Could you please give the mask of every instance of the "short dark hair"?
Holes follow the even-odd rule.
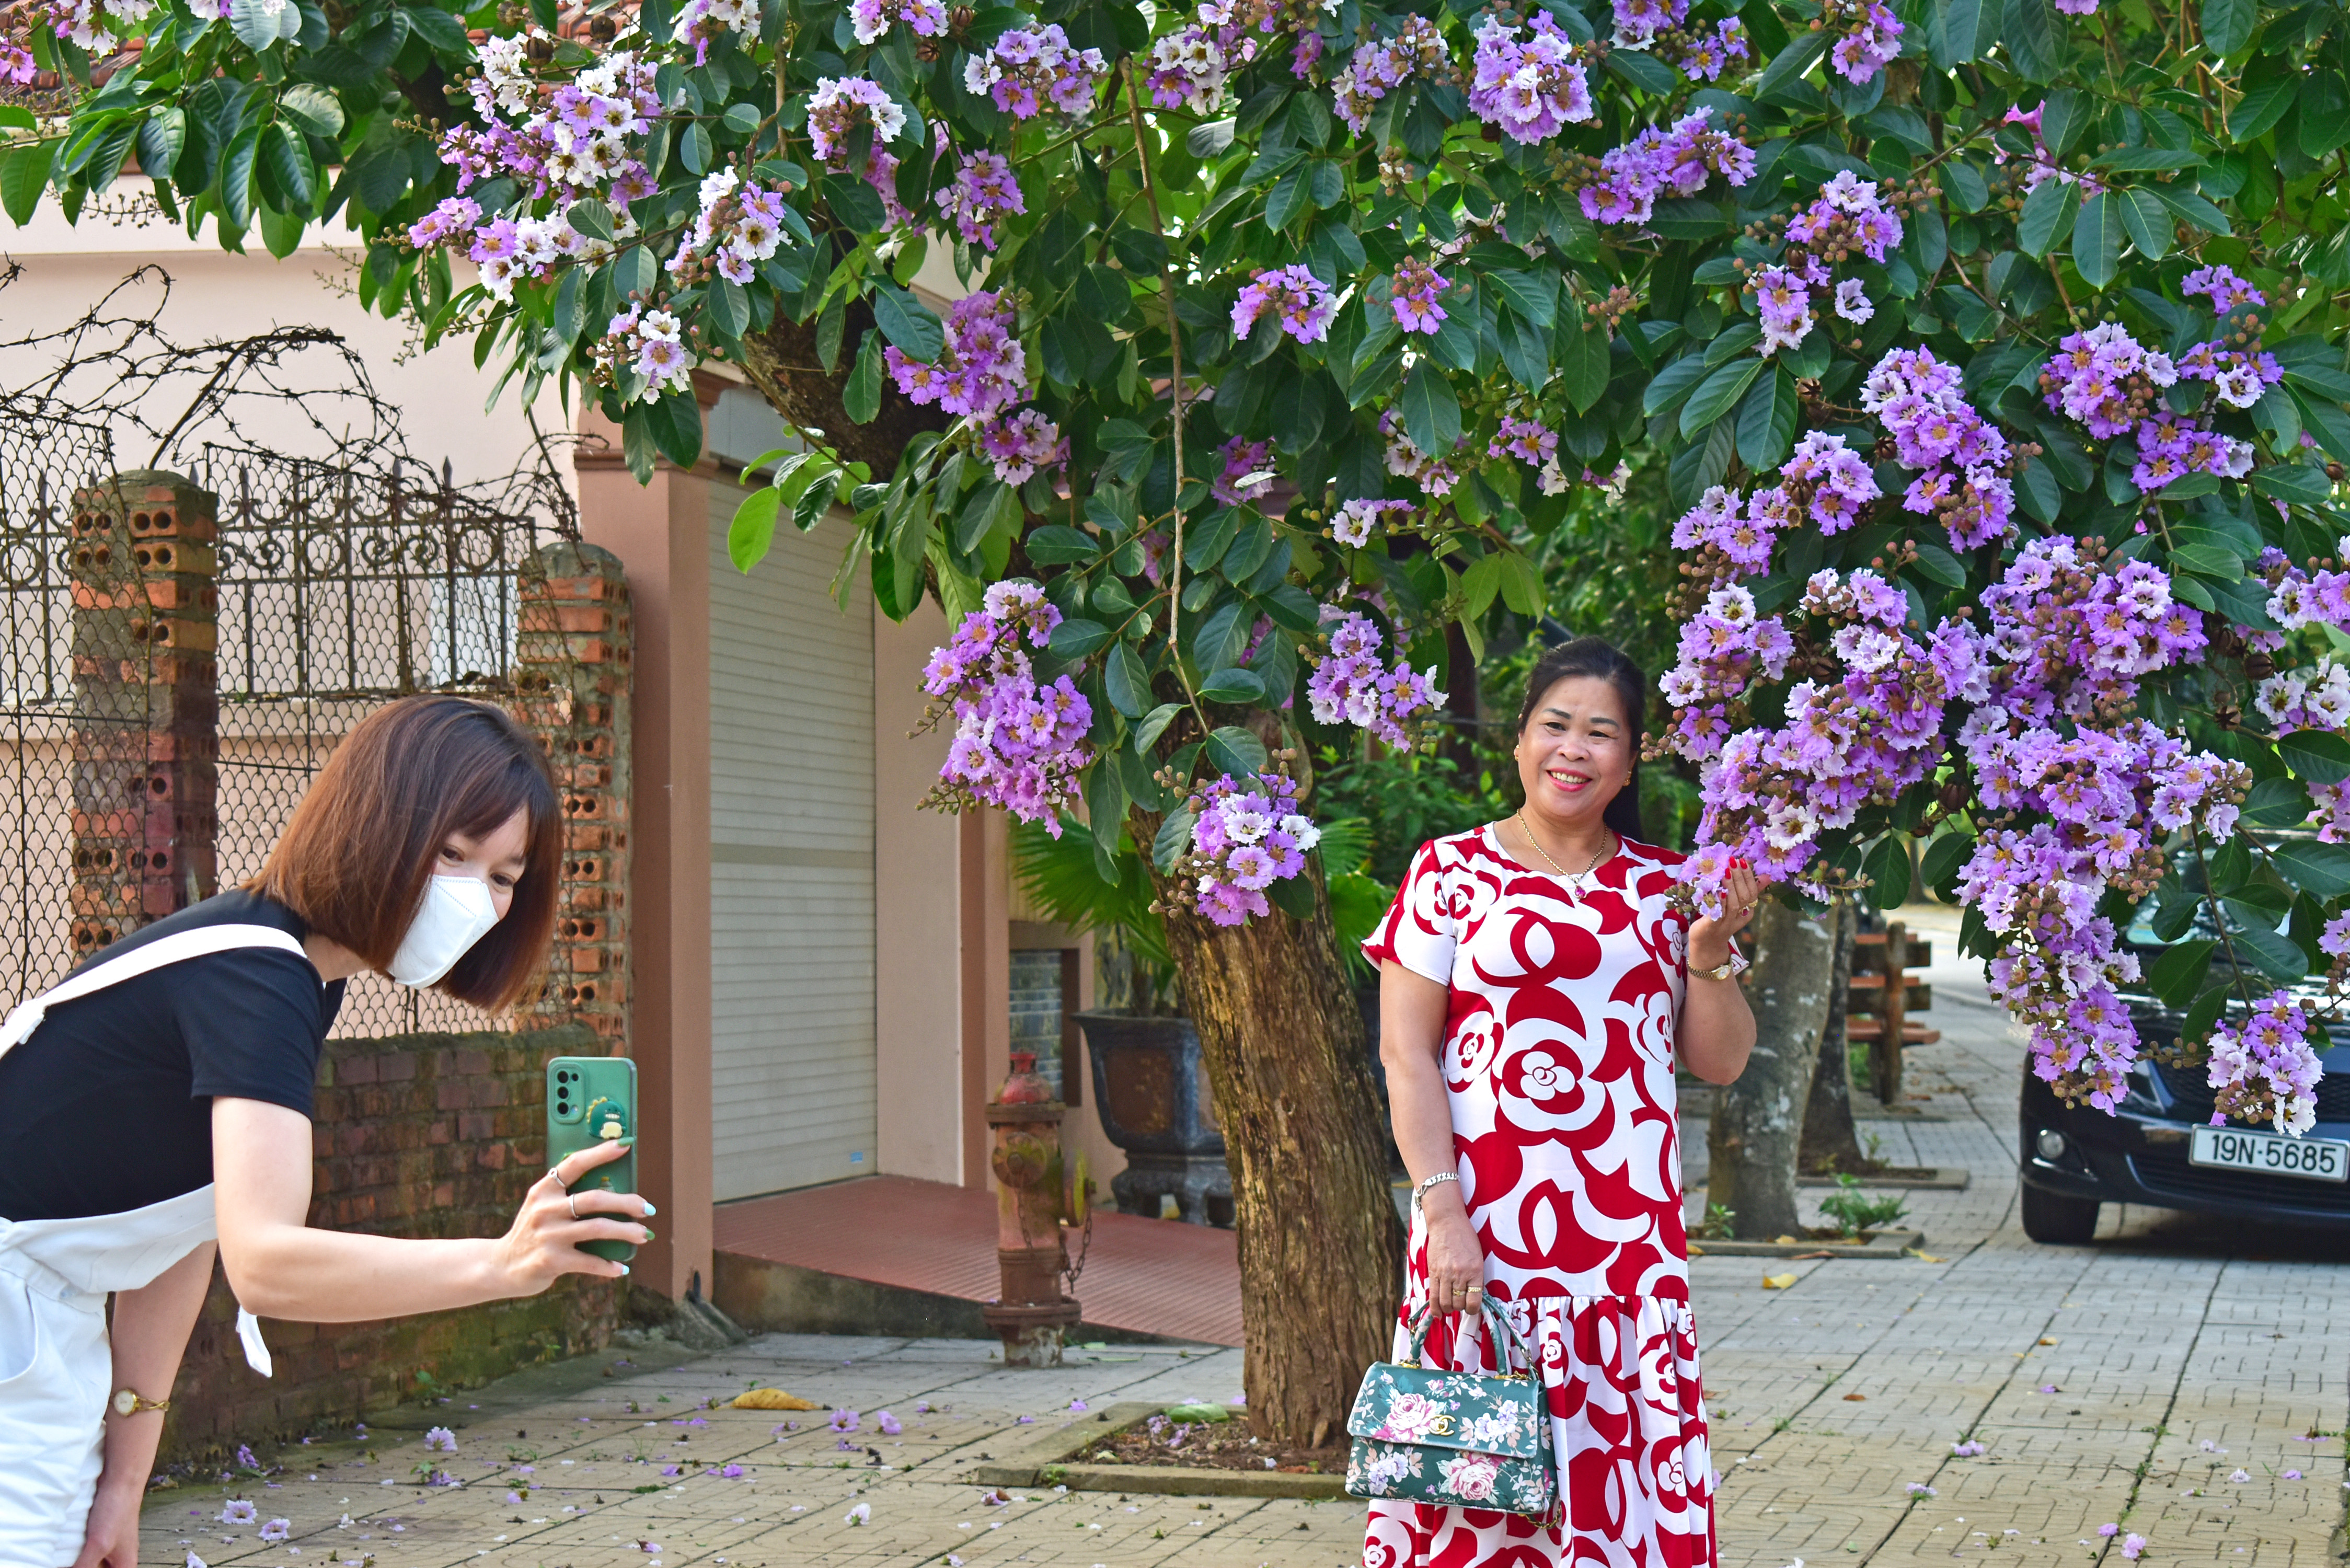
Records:
[[[562,834],[558,796],[546,755],[537,742],[506,711],[490,704],[446,694],[398,699],[366,716],[336,748],[248,888],[288,906],[310,927],[381,971],[390,964],[423,898],[442,846],[452,832],[482,838],[521,810],[529,822],[525,868],[505,917],[461,958],[434,989],[492,1011],[518,1001],[546,958],[556,917]]]
[[[1640,809],[1638,752],[1642,738],[1646,704],[1646,679],[1639,668],[1614,645],[1596,636],[1583,636],[1550,647],[1538,659],[1532,670],[1517,719],[1516,734],[1523,737],[1542,696],[1562,679],[1598,678],[1611,683],[1621,703],[1634,751],[1634,765],[1628,783],[1607,803],[1602,821],[1620,836],[1646,841]]]

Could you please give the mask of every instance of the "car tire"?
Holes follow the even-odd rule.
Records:
[[[2093,1241],[2100,1216],[2101,1203],[2095,1199],[2072,1198],[2044,1191],[2026,1183],[2021,1190],[2022,1224],[2028,1238],[2042,1244],[2085,1245]]]

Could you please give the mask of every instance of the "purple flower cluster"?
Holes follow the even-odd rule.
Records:
[[[2241,1024],[2223,1023],[2211,1035],[2206,1081],[2218,1094],[2210,1125],[2222,1127],[2230,1116],[2254,1122],[2268,1120],[2278,1132],[2297,1136],[2309,1130],[2315,1121],[2315,1093],[2323,1069],[2308,1040],[2309,1018],[2289,992],[2278,989],[2254,1006]]]
[[[1860,521],[1862,509],[1879,498],[1881,492],[1867,459],[1848,448],[1842,435],[1813,431],[1798,442],[1779,472],[1791,503],[1799,502],[1824,535],[1843,532]]]
[[[1812,260],[1804,271],[1777,265],[1761,268],[1752,275],[1746,286],[1754,293],[1761,336],[1758,352],[1767,358],[1779,349],[1799,348],[1814,325],[1807,281],[1826,282],[1825,269]],[[1807,273],[1818,273],[1816,278],[1807,276]]]
[[[1676,709],[1669,744],[1701,764],[1700,846],[1682,871],[1701,909],[1722,907],[1731,861],[1742,858],[1765,878],[1825,890],[1806,874],[1825,831],[1849,826],[1864,805],[1887,802],[1930,773],[1941,756],[1940,725],[1946,702],[1979,678],[1980,650],[1964,623],[1946,621],[1922,644],[1902,629],[1909,609],[1904,593],[1865,568],[1843,577],[1825,569],[1810,577],[1799,611],[1833,628],[1826,644],[1845,670],[1842,680],[1806,679],[1787,691],[1783,724],[1731,729],[1727,711],[1756,673],[1773,680],[1783,672],[1794,645],[1782,619],[1757,616],[1748,589],[1718,585],[1702,612],[1684,627],[1679,662],[1661,687]]]
[[[1226,52],[1215,32],[1196,24],[1159,38],[1152,47],[1148,82],[1153,102],[1161,109],[1185,109],[1199,115],[1212,112],[1222,101],[1229,69]]]
[[[1211,495],[1219,504],[1229,506],[1253,502],[1269,493],[1273,486],[1272,447],[1269,441],[1250,441],[1239,437],[1230,438],[1222,447],[1222,470],[1211,483]]]
[[[1881,0],[1829,0],[1823,16],[1823,24],[1841,33],[1828,53],[1835,69],[1856,86],[1873,80],[1899,54],[1904,25]]]
[[[1518,30],[1492,16],[1478,27],[1468,99],[1471,113],[1513,140],[1531,145],[1552,138],[1566,124],[1591,120],[1595,114],[1586,72],[1571,39],[1544,12],[1534,12],[1531,37],[1521,37]]]
[[[1883,263],[1890,250],[1901,243],[1905,230],[1899,217],[1883,203],[1879,185],[1845,169],[1824,184],[1818,196],[1804,212],[1788,220],[1787,240],[1834,265],[1856,250],[1874,262]]]
[[[650,195],[656,189],[647,169],[629,152],[629,139],[643,134],[660,109],[652,63],[620,50],[559,85],[538,82],[531,74],[525,37],[489,38],[479,47],[479,72],[464,83],[482,126],[457,126],[443,133],[438,149],[441,161],[456,168],[460,192],[478,182],[499,177],[514,178],[536,200],[558,190],[566,196],[598,195],[614,209],[623,239],[635,233],[627,213],[630,202]],[[455,244],[453,234],[439,242]]]
[[[1026,398],[1025,353],[1015,333],[1017,313],[1011,300],[998,292],[980,290],[952,303],[945,322],[945,342],[940,358],[933,363],[910,359],[893,345],[885,348],[885,363],[900,392],[918,404],[938,403],[946,412],[983,417],[997,413]]]
[[[1706,490],[1700,501],[1677,521],[1671,539],[1675,549],[1717,548],[1741,575],[1752,575],[1766,571],[1777,535],[1800,523],[1804,510],[1782,485],[1760,489],[1742,503],[1737,492],[1718,484]]]
[[[691,393],[691,373],[698,358],[682,342],[682,322],[673,312],[636,301],[626,311],[610,318],[605,337],[595,347],[592,357],[608,373],[631,375],[641,379],[650,397]]]
[[[1732,16],[1719,20],[1711,33],[1684,33],[1668,41],[1657,52],[1694,80],[1713,81],[1719,79],[1733,62],[1751,59],[1752,49],[1742,19]]]
[[[1711,109],[1701,108],[1667,128],[1652,127],[1600,158],[1601,178],[1578,191],[1578,201],[1586,216],[1596,223],[1614,224],[1646,223],[1653,214],[1654,202],[1661,195],[1692,196],[1703,189],[1711,174],[1721,174],[1732,188],[1744,185],[1756,169],[1756,152],[1736,135],[1710,128]]]
[[[1866,296],[1862,280],[1849,277],[1836,286],[1833,309],[1837,317],[1856,325],[1862,325],[1872,319],[1876,313],[1876,306]]]
[[[2063,338],[2041,377],[2048,407],[2081,423],[2098,440],[2133,439],[2137,455],[2130,477],[2140,492],[2151,493],[2193,472],[2241,479],[2251,470],[2253,452],[2249,443],[2215,431],[2202,418],[2179,413],[2166,406],[2159,392],[2181,380],[2208,380],[2220,402],[2237,409],[2251,407],[2282,375],[2273,357],[2231,349],[2218,342],[2199,344],[2174,362],[2168,355],[2142,348],[2118,323],[2102,323]]]
[[[1276,316],[1282,330],[1302,344],[1323,341],[1337,309],[1334,293],[1304,265],[1256,271],[1252,282],[1242,287],[1230,314],[1231,327],[1235,338],[1247,339],[1259,317],[1269,311]]]
[[[1010,30],[999,36],[984,53],[974,53],[965,62],[964,84],[970,93],[989,97],[996,108],[1018,119],[1031,119],[1048,108],[1068,115],[1081,114],[1091,105],[1098,80],[1107,72],[1107,63],[1099,48],[1074,49],[1063,27],[1055,23],[1040,28]]]
[[[973,801],[1004,807],[1024,821],[1043,821],[1054,836],[1059,834],[1058,810],[1077,797],[1077,774],[1092,758],[1085,741],[1093,721],[1090,706],[1066,674],[1048,686],[1039,686],[1027,648],[1045,648],[1062,616],[1035,583],[1014,580],[992,585],[980,609],[969,614],[949,645],[935,650],[924,671],[924,691],[935,700],[925,723],[939,722],[941,704],[955,722],[955,734],[932,801],[957,809]],[[836,1430],[856,1430],[856,1412],[836,1411],[832,1424]]]
[[[1489,443],[1488,456],[1496,459],[1510,455],[1536,467],[1555,462],[1558,441],[1557,434],[1539,422],[1507,415],[1500,421],[1496,432]]]
[[[936,38],[947,31],[949,18],[945,8],[935,0],[851,0],[849,14],[857,42],[868,46],[879,41],[895,23],[903,22],[918,36]]]
[[[2265,307],[2265,296],[2224,264],[2213,264],[2189,271],[2179,282],[2179,292],[2186,296],[2207,296],[2216,315],[2224,317],[2246,306]]]
[[[688,0],[680,9],[673,28],[674,37],[694,43],[696,66],[707,65],[709,46],[727,32],[748,41],[757,34],[761,8],[752,0]]]
[[[1615,26],[1613,47],[1628,49],[1645,49],[1662,33],[1679,28],[1688,16],[1688,0],[1613,0],[1612,9]]]
[[[1338,544],[1358,548],[1367,545],[1373,534],[1383,526],[1383,518],[1391,514],[1402,517],[1409,516],[1416,509],[1409,502],[1392,500],[1350,499],[1342,504],[1331,519],[1330,535]]]
[[[1428,262],[1409,255],[1399,264],[1390,278],[1390,310],[1399,327],[1404,332],[1434,335],[1448,315],[1436,301],[1451,286]]]
[[[895,140],[904,129],[907,113],[879,85],[866,78],[821,78],[808,102],[807,128],[815,157],[831,166],[841,167],[848,156],[852,131],[858,124],[871,125],[875,146]]]
[[[1021,484],[1038,471],[1066,465],[1069,456],[1069,444],[1055,423],[1036,409],[1027,408],[986,427],[979,437],[980,451],[990,460],[995,478],[1005,484]]]
[[[756,263],[774,255],[781,242],[785,203],[782,193],[755,185],[739,186],[738,177],[732,169],[721,169],[702,178],[700,188],[700,212],[665,269],[673,275],[683,273],[696,257],[707,255],[718,275],[738,285],[751,282]]]
[[[1454,73],[1451,55],[1431,21],[1417,15],[1408,17],[1395,36],[1357,48],[1345,69],[1333,81],[1335,112],[1353,135],[1362,135],[1375,105],[1390,93],[1416,79],[1443,80]]]
[[[104,57],[119,48],[118,32],[133,36],[141,31],[154,9],[153,0],[33,0],[1,25],[7,28],[7,40],[0,46],[0,77],[19,84],[30,82],[39,68],[26,41],[33,27],[45,27],[53,36],[72,42],[93,57]],[[216,7],[200,3],[190,7],[203,20],[226,19],[228,7],[224,0]]]
[[[1391,410],[1381,412],[1378,428],[1385,442],[1385,463],[1388,473],[1412,480],[1429,497],[1442,498],[1457,484],[1460,476],[1448,459],[1440,460],[1421,452],[1409,439],[1399,416]]]
[[[2314,665],[2278,672],[2262,680],[2255,691],[2253,708],[2280,731],[2313,729],[2338,732],[2350,725],[2350,667],[2323,656]]]
[[[2264,680],[2255,691],[2253,708],[2280,731],[2312,729],[2337,732],[2350,728],[2350,669],[2326,656],[2312,666],[2279,672]],[[2314,579],[2295,569],[2280,570],[2281,564],[2268,566],[2280,579],[2269,601],[2272,618],[2292,631],[2313,624],[2350,625],[2350,574],[2319,572]],[[2332,784],[2310,784],[2321,842],[2350,842],[2350,779]],[[2350,915],[2335,923],[2350,932]],[[2336,952],[2321,939],[2321,949]]]
[[[1904,493],[1904,509],[1941,521],[1955,549],[1969,550],[2007,535],[2013,528],[2014,493],[2006,472],[2013,459],[2006,438],[1962,398],[1960,369],[1921,350],[1895,349],[1882,358],[1863,384],[1862,404],[1894,439],[1898,462],[1920,472]]]
[[[1446,695],[1433,685],[1435,668],[1417,674],[1402,660],[1389,668],[1378,658],[1384,640],[1378,625],[1366,616],[1326,604],[1320,613],[1326,626],[1326,651],[1305,653],[1315,665],[1307,688],[1311,713],[1318,723],[1332,724],[1343,722],[1363,728],[1389,747],[1408,751],[1414,742],[1409,725],[1441,704]]]
[[[2104,570],[2099,547],[2055,536],[2030,541],[2020,548],[1999,583],[1984,590],[1980,600],[1990,619],[1989,641],[2003,662],[1990,696],[2004,711],[2034,724],[2087,721],[2118,711],[2135,698],[2139,677],[2200,657],[2207,646],[2199,614],[2173,598],[2167,574],[2147,562],[2123,560],[2114,571]]]
[[[1195,883],[1196,911],[1218,926],[1235,927],[1271,912],[1263,890],[1276,881],[1302,874],[1306,856],[1319,841],[1319,828],[1298,811],[1295,782],[1275,774],[1259,774],[1244,779],[1224,774],[1190,799],[1188,808],[1194,815],[1190,852],[1178,868],[1178,875]]]
[[[1023,193],[1007,159],[1000,153],[983,151],[959,154],[957,171],[950,187],[939,196],[941,215],[954,223],[960,239],[992,252],[997,244],[996,223],[999,218],[1025,213]]]

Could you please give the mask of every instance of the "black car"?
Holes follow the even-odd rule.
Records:
[[[2112,1115],[2088,1106],[2065,1108],[2025,1064],[2020,1107],[2021,1220],[2028,1237],[2043,1243],[2085,1244],[2094,1236],[2102,1203],[2112,1201],[2206,1212],[2231,1217],[2350,1226],[2350,1043],[2349,1026],[2318,1057],[2325,1071],[2318,1086],[2315,1127],[2295,1139],[2239,1124],[2213,1128],[2214,1097],[2201,1067],[2181,1068],[2139,1060],[2130,1075],[2126,1099]],[[2149,1045],[2175,1044],[2185,1015],[2147,994],[2126,998],[2142,1042]],[[2146,930],[2145,962],[2161,950]]]

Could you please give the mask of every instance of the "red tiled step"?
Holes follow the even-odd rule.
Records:
[[[984,1303],[999,1295],[995,1197],[985,1190],[891,1176],[878,1176],[721,1205],[714,1212],[714,1246],[722,1251],[878,1284]],[[1076,1292],[1089,1324],[1189,1341],[1237,1346],[1243,1343],[1235,1237],[1230,1231],[1096,1210],[1091,1246]]]

